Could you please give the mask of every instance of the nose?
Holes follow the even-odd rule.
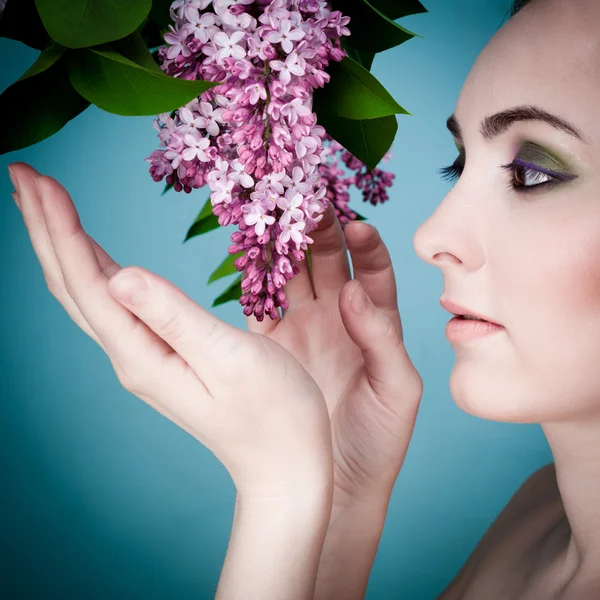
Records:
[[[484,253],[477,232],[476,216],[472,209],[472,203],[460,201],[455,192],[456,186],[443,200],[430,217],[418,227],[413,237],[413,246],[417,255],[425,262],[441,269],[445,267],[463,265],[469,270],[474,270],[480,267],[484,260]]]

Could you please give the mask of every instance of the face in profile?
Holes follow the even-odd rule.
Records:
[[[454,130],[457,153],[454,165],[457,181],[432,215],[416,231],[413,242],[420,259],[440,268],[443,276],[443,297],[503,325],[505,330],[467,342],[452,342],[457,358],[450,377],[450,394],[462,409],[481,418],[519,422],[543,422],[600,418],[600,3],[595,0],[533,0],[498,31],[480,54],[459,95],[450,128]],[[547,118],[550,122],[525,117]],[[486,119],[497,113],[505,115]]]

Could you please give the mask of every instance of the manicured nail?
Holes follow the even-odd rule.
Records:
[[[13,185],[13,186],[17,192],[19,191],[17,179],[10,167],[9,165],[8,168],[9,176]]]
[[[148,286],[146,281],[141,275],[130,273],[122,273],[120,272],[111,278],[111,289],[118,298],[122,301],[131,304],[136,304],[142,301],[146,295],[148,290]]]
[[[18,192],[11,192],[11,195],[16,204],[20,211],[20,204],[19,197],[17,193]]]
[[[356,282],[352,291],[350,299],[352,307],[357,313],[361,314],[365,313],[369,305],[372,304],[366,292],[360,282]]]

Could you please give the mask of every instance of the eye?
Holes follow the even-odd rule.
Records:
[[[517,158],[513,162],[506,165],[501,165],[501,167],[513,175],[513,179],[509,185],[509,189],[520,192],[526,192],[531,191],[531,188],[550,187],[567,180],[570,176],[552,172],[537,165],[529,163]]]
[[[501,165],[501,168],[505,169],[514,175],[508,189],[520,192],[528,192],[533,188],[546,187],[556,185],[561,182],[575,178],[572,176],[551,172],[536,165],[523,161],[517,158],[513,162],[506,165]],[[460,155],[452,165],[437,170],[443,179],[450,181],[456,181],[462,173],[464,166],[459,160],[461,157]]]

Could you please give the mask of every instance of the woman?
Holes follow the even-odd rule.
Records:
[[[424,384],[404,349],[393,271],[387,250],[373,226],[352,222],[343,233],[330,207],[314,234],[312,282],[305,267],[286,287],[291,308],[277,322],[248,320],[248,333],[219,322],[166,280],[138,267],[121,269],[83,230],[67,191],[57,182],[21,162],[10,165],[18,203],[50,290],[80,327],[107,352],[123,385],[206,445],[229,470],[237,490],[235,522],[216,598],[362,599],[386,516],[388,502],[411,437]],[[592,0],[532,0],[515,6],[512,17],[485,47],[468,76],[449,124],[460,156],[443,174],[461,177],[431,217],[415,232],[414,243],[418,256],[443,270],[443,303],[450,312],[484,317],[500,326],[454,321],[447,331],[457,356],[450,383],[452,396],[463,409],[482,418],[518,422],[541,422],[556,461],[533,474],[509,502],[444,594],[441,599],[600,599],[600,346],[600,213],[596,204],[600,185],[600,126],[595,114],[600,86],[600,5]],[[145,288],[132,289],[131,275],[141,276]],[[467,340],[463,328],[488,334]],[[346,249],[352,258],[355,280],[351,280]],[[270,393],[260,392],[267,377]]]

